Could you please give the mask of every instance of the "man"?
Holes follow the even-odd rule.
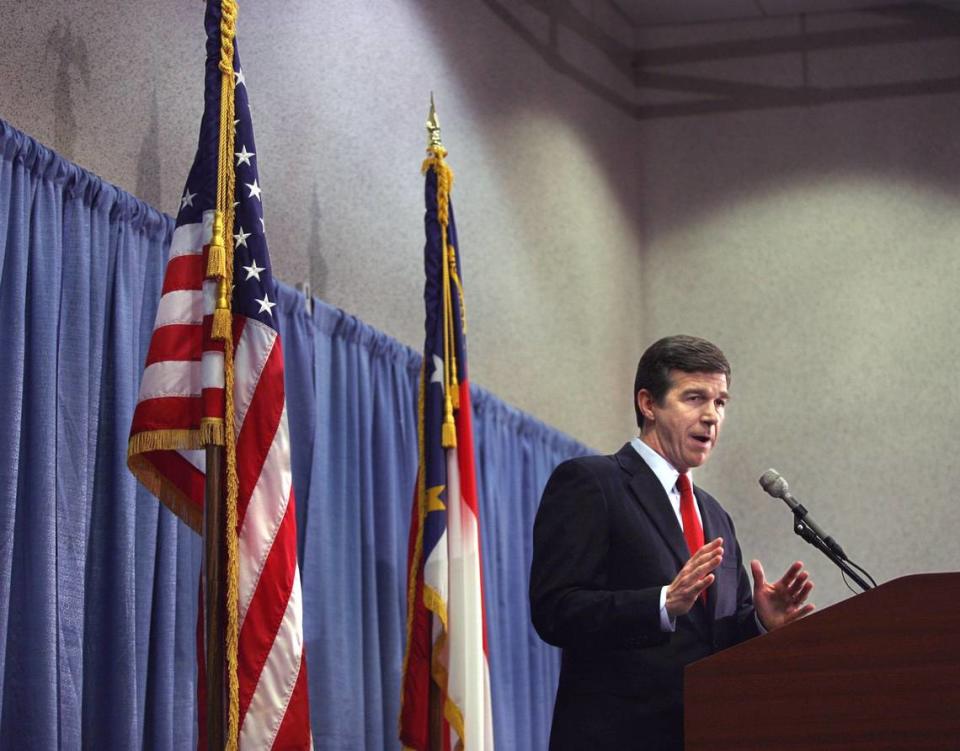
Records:
[[[558,465],[547,484],[535,522],[530,594],[533,625],[544,640],[564,649],[549,748],[559,751],[566,749],[682,749],[682,686],[684,665],[765,631],[780,628],[814,609],[805,602],[813,585],[800,562],[794,563],[779,581],[767,584],[759,561],[751,561],[754,581],[752,596],[731,518],[711,495],[689,484],[689,470],[705,464],[717,442],[729,397],[730,365],[714,344],[695,337],[676,336],[658,340],[641,356],[635,380],[634,401],[640,435],[611,456],[582,457]]]

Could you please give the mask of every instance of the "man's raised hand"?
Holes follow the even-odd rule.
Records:
[[[717,538],[703,546],[685,563],[672,583],[668,586],[665,605],[667,613],[671,618],[686,614],[692,608],[701,592],[713,583],[715,577],[713,572],[720,563],[723,556],[723,538]]]
[[[805,603],[814,585],[802,563],[798,561],[792,564],[780,580],[772,584],[766,581],[762,566],[758,560],[752,560],[751,565],[754,581],[754,603],[759,620],[769,632],[808,615],[814,610],[814,605]]]

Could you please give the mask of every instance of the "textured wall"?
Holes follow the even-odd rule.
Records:
[[[554,71],[521,35],[548,38],[545,16],[521,2],[508,11],[497,1],[420,1],[241,2],[239,44],[252,103],[268,233],[277,277],[293,284],[310,278],[315,294],[416,347],[422,346],[422,163],[430,91],[434,91],[456,181],[454,193],[467,293],[472,381],[592,445],[617,446],[631,430],[627,403],[639,337],[640,231],[636,220],[635,123]],[[40,0],[6,5],[0,35],[0,116],[89,169],[173,213],[194,151],[202,101],[203,4],[195,0],[151,4]],[[622,85],[617,72],[594,66],[610,85]],[[570,54],[596,63],[571,43]]]
[[[781,471],[821,525],[841,541],[850,555],[881,580],[918,571],[955,570],[960,566],[955,490],[958,414],[960,239],[960,96],[950,94],[724,114],[646,123],[641,130],[642,180],[640,203],[645,238],[642,318],[647,339],[682,331],[709,337],[724,348],[733,365],[732,400],[724,436],[699,481],[722,498],[735,517],[746,555],[760,557],[776,575],[798,556],[811,565],[817,580],[816,602],[822,606],[849,594],[831,563],[792,534],[789,510],[761,492],[756,479],[769,466]],[[960,43],[952,40],[923,48],[919,45],[815,55],[808,61],[812,85],[833,85],[840,81],[927,79],[957,75]],[[699,70],[721,76],[799,82],[801,60],[786,58],[727,62]],[[746,24],[713,30],[716,35],[736,39],[757,30]],[[679,41],[664,35],[646,40],[659,46]],[[863,66],[864,53],[874,67]]]
[[[278,276],[292,284],[309,277],[317,294],[414,346],[421,346],[421,161],[429,91],[435,91],[452,166],[468,296],[473,380],[598,448],[615,449],[630,430],[633,413],[625,400],[639,348],[660,335],[681,331],[712,337],[728,351],[735,373],[730,421],[713,461],[699,476],[734,512],[748,556],[759,556],[776,572],[802,554],[816,573],[821,606],[847,594],[831,566],[791,534],[786,510],[761,494],[755,479],[770,465],[782,470],[825,527],[880,579],[914,571],[956,569],[959,556],[952,492],[959,316],[957,304],[960,171],[960,98],[955,94],[855,100],[814,107],[772,108],[762,86],[833,86],[957,77],[956,40],[683,64],[671,72],[712,79],[718,92],[745,78],[756,84],[757,109],[637,123],[623,113],[630,102],[682,101],[685,97],[635,91],[596,49],[548,22],[534,3],[489,0],[245,3],[244,4],[241,9],[240,43],[254,110],[268,227]],[[83,165],[168,211],[174,211],[194,146],[201,105],[202,3],[6,2],[0,36],[0,116]],[[665,47],[797,32],[798,18],[755,23],[659,29],[640,40],[645,46]],[[861,16],[809,18],[805,31],[858,28]],[[625,45],[635,41],[607,17],[602,23]],[[587,16],[606,3],[574,2]],[[553,38],[557,55],[542,49]]]

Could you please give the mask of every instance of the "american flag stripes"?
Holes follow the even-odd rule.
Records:
[[[297,559],[295,506],[290,463],[290,439],[285,398],[283,352],[274,316],[275,294],[265,236],[256,151],[243,71],[234,49],[235,202],[232,317],[235,426],[238,488],[236,534],[239,540],[237,673],[239,688],[239,743],[241,749],[303,749],[312,747],[303,643],[301,586]],[[198,151],[182,197],[153,334],[131,430],[128,465],[140,480],[196,531],[200,532],[203,510],[205,467],[201,425],[218,425],[224,419],[224,344],[210,337],[217,282],[206,277],[217,190],[220,104],[220,2],[210,1],[206,12],[207,48],[205,103]]]
[[[420,464],[412,515],[408,554],[408,628],[403,680],[400,737],[405,747],[423,751],[461,750],[493,751],[493,732],[482,577],[478,496],[476,486],[470,396],[467,369],[464,304],[453,214],[449,198],[452,176],[444,161],[435,112],[431,112],[432,133],[436,136],[429,159],[425,162],[426,186],[425,306],[426,310],[426,339],[420,383],[419,418]]]

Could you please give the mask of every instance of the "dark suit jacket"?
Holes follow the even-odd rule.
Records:
[[[564,650],[550,741],[550,749],[682,749],[682,694],[683,666],[757,634],[751,592],[731,518],[712,496],[695,487],[706,539],[724,538],[724,556],[704,605],[699,601],[687,616],[678,616],[675,633],[661,632],[659,604],[661,588],[671,582],[690,555],[666,493],[653,472],[629,443],[617,455],[576,458],[558,466],[547,483],[535,523],[530,595],[533,625],[544,640]]]

